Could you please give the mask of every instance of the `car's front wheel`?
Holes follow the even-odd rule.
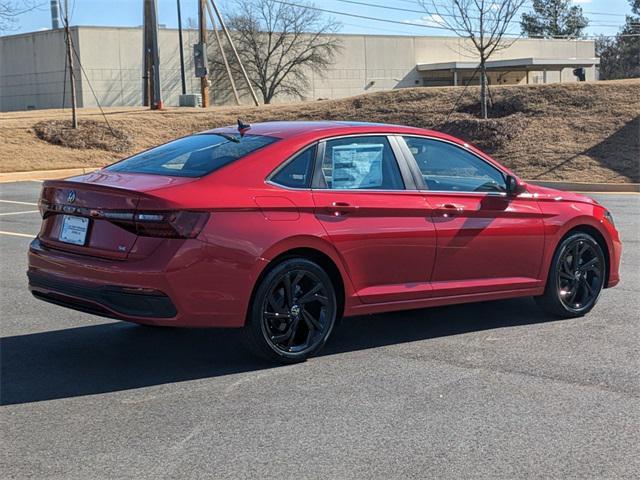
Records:
[[[561,242],[556,251],[552,261],[544,294],[536,299],[538,305],[551,314],[564,318],[578,317],[586,314],[595,306],[604,285],[606,266],[606,261],[602,249],[598,243],[590,234],[578,232],[570,235]]]
[[[336,293],[330,278],[320,266],[309,260],[301,258],[291,258],[283,261],[270,270],[261,281],[254,294],[243,336],[246,345],[253,352],[268,359],[286,363],[292,363],[304,361],[319,350],[326,342],[332,331],[336,321],[337,309]]]

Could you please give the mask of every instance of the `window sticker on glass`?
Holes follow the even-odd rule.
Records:
[[[353,144],[351,145],[340,145],[332,147],[332,189],[357,189],[376,188],[382,186],[382,161],[384,144]]]

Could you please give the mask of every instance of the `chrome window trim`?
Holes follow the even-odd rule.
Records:
[[[406,189],[401,190],[375,189],[339,189],[317,188],[311,188],[312,191],[324,192],[353,193],[361,192],[366,193],[396,193],[394,194],[403,193],[418,194],[422,194],[425,192],[415,189],[410,190]]]
[[[279,188],[292,191],[303,191],[310,192],[314,191],[325,192],[341,192],[356,193],[360,192],[365,193],[396,193],[424,194],[424,192],[418,189],[389,190],[375,189],[341,189],[309,188],[304,188],[288,187],[266,179],[265,184]]]
[[[471,195],[494,196],[503,197],[509,197],[505,192],[484,192],[462,191],[438,190],[420,190],[421,193],[426,194],[432,193],[436,194]]]
[[[346,193],[399,193],[406,192],[410,193],[460,195],[475,195],[503,197],[509,197],[505,192],[489,192],[437,190],[428,190],[424,184],[420,185],[416,184],[414,189],[407,188],[407,181],[401,166],[402,161],[411,171],[411,166],[415,167],[422,177],[420,170],[403,137],[412,137],[448,143],[469,153],[490,166],[506,177],[507,173],[497,166],[481,157],[464,146],[449,140],[427,135],[396,133],[353,133],[317,140],[301,148],[291,155],[268,175],[265,180],[265,184],[291,191],[303,191],[310,192],[314,191]],[[321,164],[324,151],[324,145],[328,140],[362,136],[383,136],[387,138],[392,149],[405,184],[405,188],[400,190],[364,189],[335,189],[314,187],[317,168],[319,163]],[[302,188],[298,187],[289,187],[272,181],[272,177],[305,150],[311,147],[316,147],[316,158],[312,169],[310,186]],[[394,150],[392,139],[396,141],[400,151]],[[411,174],[412,180],[416,181]]]
[[[303,188],[295,187],[290,187],[279,184],[270,180],[265,180],[265,184],[268,185],[279,188],[292,191],[306,191],[310,192],[312,189],[308,187]]]

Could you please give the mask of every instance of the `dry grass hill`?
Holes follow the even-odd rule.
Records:
[[[477,121],[477,87],[468,88],[462,97],[460,88],[415,88],[372,93],[344,99],[273,105],[258,107],[222,107],[207,109],[170,109],[153,112],[140,108],[106,108],[109,123],[119,136],[114,139],[97,109],[80,109],[81,130],[75,133],[65,126],[70,111],[48,110],[0,114],[0,172],[35,170],[105,165],[126,155],[185,134],[234,123],[239,116],[245,121],[329,119],[397,123],[447,131],[481,147],[525,178],[590,182],[640,182],[640,79],[622,81],[526,86],[501,86],[492,88],[493,118],[487,121]]]

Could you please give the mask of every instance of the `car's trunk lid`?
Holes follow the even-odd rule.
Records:
[[[99,171],[65,180],[46,181],[43,185],[40,202],[40,208],[43,214],[43,222],[39,236],[40,240],[45,246],[74,253],[112,259],[122,260],[130,256],[141,257],[149,255],[163,239],[159,238],[139,237],[132,229],[123,228],[123,224],[135,214],[141,199],[145,198],[145,205],[153,204],[158,210],[170,208],[161,198],[153,198],[152,191],[193,181],[193,178],[180,178],[155,175],[124,174]]]

